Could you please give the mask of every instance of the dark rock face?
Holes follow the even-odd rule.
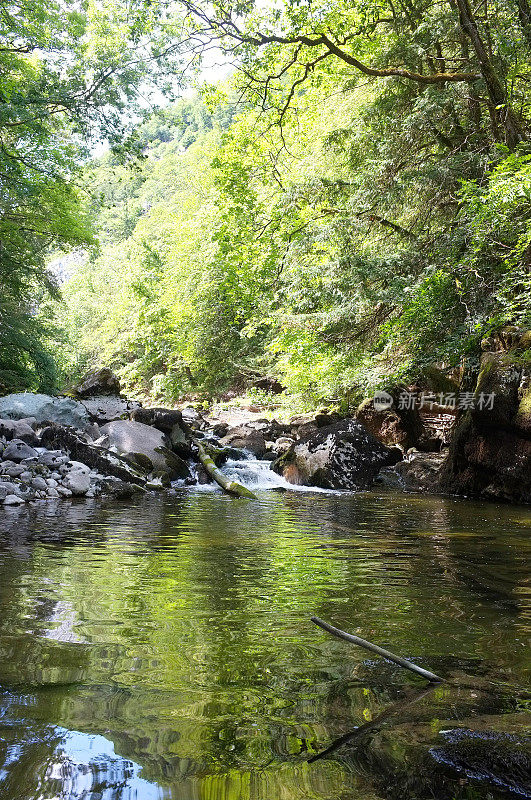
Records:
[[[512,364],[506,353],[488,352],[482,356],[481,367],[475,392],[475,406],[466,412],[457,425],[447,461],[442,472],[440,485],[442,490],[454,493],[513,502],[531,503],[531,369]]]
[[[244,424],[230,430],[220,441],[223,446],[228,446],[239,449],[247,450],[259,458],[263,456],[266,452],[267,446],[266,441],[274,442],[281,435],[290,430],[289,426],[283,425],[274,420],[259,419]]]
[[[88,375],[73,391],[76,396],[81,398],[105,395],[119,395],[121,390],[120,384],[118,379],[111,369],[107,368],[103,368]]]
[[[447,456],[447,452],[437,453],[430,453],[414,452],[408,454],[406,458],[394,466],[393,470],[400,480],[401,487],[409,491],[432,492],[437,485],[440,477],[440,473]]]
[[[422,435],[422,425],[417,411],[411,410],[405,414],[396,410],[396,405],[392,408],[381,410],[375,408],[373,399],[369,398],[360,405],[356,412],[356,417],[375,437],[388,446],[399,445],[405,449],[417,446]]]
[[[294,443],[285,454],[273,464],[273,469],[291,483],[302,485],[311,485],[329,489],[343,489],[352,490],[368,488],[381,468],[395,464],[403,456],[398,448],[390,449],[377,440],[362,424],[355,420],[346,420],[339,423],[323,427]]]
[[[135,408],[130,415],[130,419],[143,424],[152,426],[166,433],[171,434],[174,426],[182,424],[182,411],[162,408]]]
[[[464,729],[454,729],[443,732],[445,742],[441,746],[433,748],[430,752],[435,761],[446,766],[459,774],[485,782],[496,788],[511,792],[520,797],[529,797],[531,789],[531,745],[530,740],[506,734],[491,732],[480,732]]]

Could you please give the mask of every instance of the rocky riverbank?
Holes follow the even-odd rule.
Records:
[[[253,458],[271,462],[271,469],[291,484],[343,490],[364,490],[377,483],[408,491],[438,492],[512,502],[531,503],[531,370],[525,358],[530,343],[528,334],[500,343],[499,338],[486,342],[476,385],[469,392],[440,392],[438,397],[417,387],[401,388],[378,403],[367,399],[352,417],[326,412],[292,418],[289,422],[254,418],[237,424],[201,414],[191,406],[183,409],[147,408],[122,396],[117,378],[107,369],[89,376],[70,398],[27,393],[13,394],[0,398],[0,502],[6,505],[73,497],[92,497],[106,493],[126,497],[138,492],[211,482],[200,461],[192,438],[199,439],[218,467],[228,460]]]

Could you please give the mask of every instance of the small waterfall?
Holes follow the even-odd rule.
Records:
[[[227,476],[240,483],[252,490],[285,489],[296,489],[301,488],[289,483],[282,477],[273,471],[270,466],[270,462],[257,459],[251,455],[244,459],[229,459],[221,468]]]
[[[326,490],[315,487],[295,485],[290,483],[271,469],[270,462],[258,459],[247,451],[242,451],[242,457],[238,459],[229,459],[220,467],[224,474],[247,487],[252,491],[281,490],[335,493],[331,490]],[[213,483],[192,486],[193,490],[210,491],[219,490],[218,484]]]

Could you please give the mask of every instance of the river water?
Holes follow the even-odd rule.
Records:
[[[525,741],[530,593],[526,583],[530,525],[529,509],[428,496],[373,492],[350,494],[261,491],[257,501],[233,499],[216,491],[184,491],[132,501],[83,501],[0,511],[0,799],[11,800],[346,800],[530,797]],[[426,692],[423,679],[322,632],[309,621],[313,614],[396,652],[452,680]]]

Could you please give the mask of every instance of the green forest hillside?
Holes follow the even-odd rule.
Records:
[[[52,211],[45,214],[52,229],[40,249],[30,281],[21,268],[26,235],[13,212],[3,218],[11,251],[4,246],[2,265],[9,288],[2,301],[0,360],[0,380],[8,387],[65,385],[94,366],[115,368],[129,393],[169,402],[191,391],[213,396],[242,389],[260,375],[276,376],[307,408],[329,398],[362,397],[379,388],[417,379],[434,365],[449,373],[457,366],[477,367],[481,338],[504,325],[530,325],[531,197],[531,147],[529,136],[531,13],[526,2],[489,2],[473,10],[466,0],[446,3],[308,3],[287,0],[273,7],[179,4],[186,16],[165,25],[162,6],[138,7],[135,24],[162,40],[194,58],[212,43],[234,59],[237,68],[230,80],[148,114],[141,106],[126,138],[118,134],[123,114],[110,132],[107,117],[110,101],[130,108],[132,91],[157,72],[176,76],[181,67],[155,52],[139,75],[126,72],[99,105],[111,151],[97,160],[84,157],[73,139],[63,142],[72,120],[41,121],[41,144],[54,161],[50,186],[33,187],[37,206],[25,209],[26,218],[42,213],[42,192]],[[58,246],[82,248],[83,262],[53,300],[46,297],[44,262]],[[118,47],[109,21],[101,52]],[[79,124],[75,133],[81,141],[91,134]]]

